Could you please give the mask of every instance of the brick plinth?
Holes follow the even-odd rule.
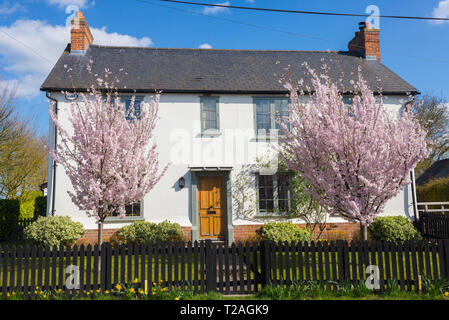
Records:
[[[360,238],[360,225],[357,223],[328,223],[320,238],[328,240],[356,240]],[[256,225],[234,225],[234,241],[239,241],[250,239],[256,235],[256,230],[262,227],[263,225],[261,224]],[[306,226],[305,224],[296,224],[302,228]]]

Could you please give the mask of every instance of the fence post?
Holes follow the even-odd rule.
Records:
[[[215,292],[217,288],[216,256],[216,252],[215,248],[212,247],[212,242],[209,238],[205,242],[205,257],[206,279],[206,291],[208,292],[213,291]]]
[[[346,274],[345,270],[346,268],[345,264],[346,264],[344,251],[343,240],[337,240],[337,251],[338,259],[339,279],[340,283],[343,283],[346,279]]]
[[[271,281],[271,268],[270,263],[271,259],[270,242],[269,240],[264,240],[260,243],[261,271],[260,284],[264,287],[272,282]]]
[[[449,241],[448,239],[445,239],[440,241],[440,243],[442,243],[443,252],[443,256],[440,256],[440,273],[442,278],[445,277],[443,278],[449,279]]]

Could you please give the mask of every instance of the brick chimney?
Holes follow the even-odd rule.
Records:
[[[89,27],[83,14],[80,10],[75,15],[71,22],[71,53],[83,53],[93,41],[93,37],[90,31]]]
[[[363,22],[359,22],[359,31],[355,32],[355,37],[348,43],[348,47],[349,51],[358,52],[362,54],[366,59],[375,59],[381,63],[380,46],[379,29],[375,29],[371,28],[369,23]]]

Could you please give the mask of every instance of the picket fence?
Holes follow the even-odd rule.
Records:
[[[109,244],[66,247],[6,246],[0,247],[0,292],[4,296],[13,291],[29,297],[41,290],[61,290],[67,294],[83,294],[97,290],[113,290],[116,284],[131,284],[148,292],[153,288],[153,282],[169,288],[173,286],[198,293],[213,291],[225,294],[246,294],[258,292],[266,284],[289,286],[302,281],[313,281],[330,290],[335,290],[338,285],[348,283],[357,284],[368,279],[367,267],[374,264],[379,272],[379,290],[383,291],[393,283],[403,290],[419,290],[424,279],[436,280],[449,278],[449,239],[437,242],[424,241],[399,243],[381,242],[347,242],[275,243],[269,241],[226,244],[207,241],[157,244],[113,245]],[[78,278],[79,287],[72,288]]]

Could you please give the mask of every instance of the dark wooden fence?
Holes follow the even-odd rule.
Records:
[[[25,227],[36,221],[36,218],[24,218],[18,219],[15,217],[0,217],[0,230],[1,228],[0,237],[0,241],[19,241],[23,240],[23,231]]]
[[[449,239],[449,214],[431,212],[419,211],[419,219],[417,223],[417,227],[420,231],[424,239],[435,241],[442,239]]]
[[[26,296],[34,295],[36,290],[64,290],[68,295],[72,292],[66,285],[67,274],[65,269],[72,264],[79,269],[79,295],[94,290],[112,290],[117,283],[126,284],[136,280],[136,286],[150,292],[154,282],[160,282],[165,288],[174,286],[197,293],[212,291],[228,294],[244,294],[257,292],[267,284],[289,286],[299,281],[315,281],[325,288],[333,291],[340,284],[351,283],[355,284],[367,278],[366,267],[375,264],[379,269],[380,291],[385,290],[393,281],[403,290],[419,290],[421,279],[449,279],[449,239],[437,243],[421,242],[392,243],[380,242],[320,242],[307,244],[262,242],[258,243],[240,243],[229,246],[210,242],[169,243],[158,245],[122,245],[112,246],[108,243],[98,246],[52,247],[0,247],[0,292],[4,295],[12,291],[21,292]]]

